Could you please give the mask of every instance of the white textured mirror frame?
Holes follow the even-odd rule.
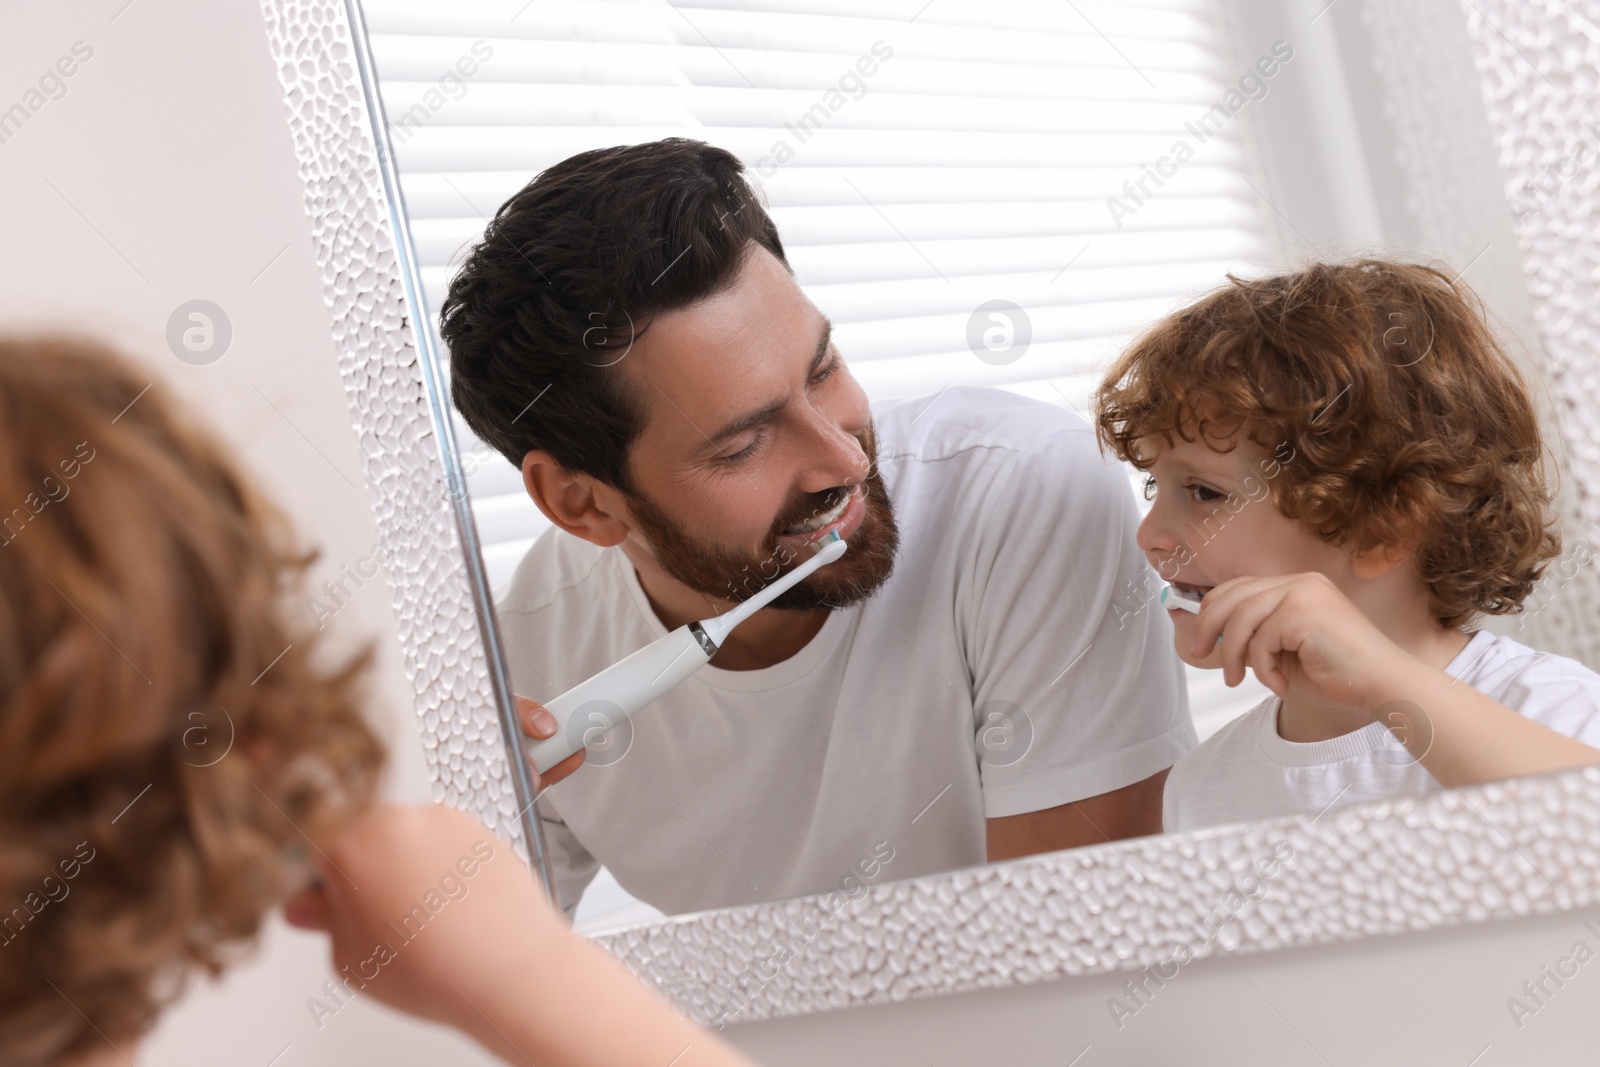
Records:
[[[1145,838],[873,886],[850,902],[834,894],[724,909],[625,928],[596,938],[702,1023],[760,1019],[1114,970],[1166,969],[1194,958],[1275,950],[1581,908],[1600,900],[1600,768],[1189,834]],[[347,393],[380,528],[414,531],[388,567],[438,800],[475,812],[524,850],[542,851],[523,780],[502,744],[503,673],[483,650],[494,619],[474,564],[475,537],[440,441],[448,441],[447,400],[413,333],[416,293],[402,242],[403,211],[386,173],[369,99],[376,99],[351,0],[263,0],[267,35],[283,86]],[[1375,47],[1376,83],[1399,158],[1389,161],[1419,226],[1448,231],[1466,213],[1504,236],[1503,261],[1521,269],[1545,383],[1555,402],[1565,454],[1568,541],[1600,528],[1600,231],[1600,169],[1591,165],[1514,229],[1502,203],[1484,202],[1456,172],[1459,130],[1489,128],[1502,195],[1538,187],[1554,163],[1600,136],[1590,121],[1600,110],[1593,73],[1569,68],[1600,50],[1592,4],[1560,2],[1343,0],[1338,17]],[[1600,611],[1591,571],[1539,620],[1543,646],[1594,662]],[[1482,96],[1463,101],[1405,55],[1408,48],[1438,50],[1441,42],[1464,41]]]

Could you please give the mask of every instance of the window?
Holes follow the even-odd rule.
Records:
[[[873,399],[934,393],[952,384],[993,385],[1086,412],[1099,371],[1135,330],[1234,271],[1268,261],[1267,235],[1254,187],[1247,131],[1210,111],[1238,77],[1209,0],[1076,3],[1069,0],[507,0],[365,0],[366,14],[428,297],[438,308],[454,256],[480,237],[488,215],[538,171],[582,149],[681,135],[717,143],[741,156],[768,201],[801,285],[834,322],[837,345]],[[499,589],[546,522],[523,493],[519,473],[458,426],[492,583]],[[1203,735],[1254,702],[1265,690],[1228,691],[1214,671],[1192,677],[1193,705]]]

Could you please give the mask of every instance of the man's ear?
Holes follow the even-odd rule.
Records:
[[[609,492],[592,476],[569,472],[545,450],[531,450],[525,454],[521,467],[524,486],[530,498],[551,523],[569,533],[602,547],[614,546],[626,540],[630,528],[615,512],[615,492]]]

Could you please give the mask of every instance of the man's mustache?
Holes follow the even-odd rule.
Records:
[[[860,479],[805,496],[799,503],[774,525],[772,531],[773,537],[783,534],[788,528],[806,523],[836,507],[856,487],[865,487],[868,478]],[[869,475],[876,467],[875,437],[870,430],[856,437],[869,461]]]
[[[792,526],[803,524],[833,509],[851,492],[854,486],[849,484],[834,487],[814,494],[809,494],[803,507],[795,509],[791,516],[783,519],[775,526],[775,532],[780,533]]]

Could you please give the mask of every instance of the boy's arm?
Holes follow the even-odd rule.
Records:
[[[1249,668],[1282,699],[1356,710],[1372,721],[1383,721],[1443,786],[1455,787],[1600,763],[1600,751],[1524,716],[1412,655],[1385,635],[1325,575],[1316,573],[1238,578],[1218,585],[1203,598],[1192,651],[1197,661],[1219,644],[1226,683],[1235,686]]]
[[[750,1067],[750,1062],[714,1034],[682,1018],[604,949],[571,932],[546,900],[528,868],[511,849],[469,815],[444,807],[405,808],[378,804],[338,838],[319,846],[318,886],[297,894],[285,907],[290,924],[329,933],[335,969],[353,988],[404,1012],[446,1023],[468,1034],[508,1062],[573,1067],[643,1064],[682,1067]]]
[[[1408,655],[1409,664],[1399,660],[1382,687],[1389,695],[1379,704],[1375,720],[1384,722],[1430,774],[1445,787],[1456,787],[1600,763],[1600,750],[1564,735],[1497,702],[1485,694]]]

